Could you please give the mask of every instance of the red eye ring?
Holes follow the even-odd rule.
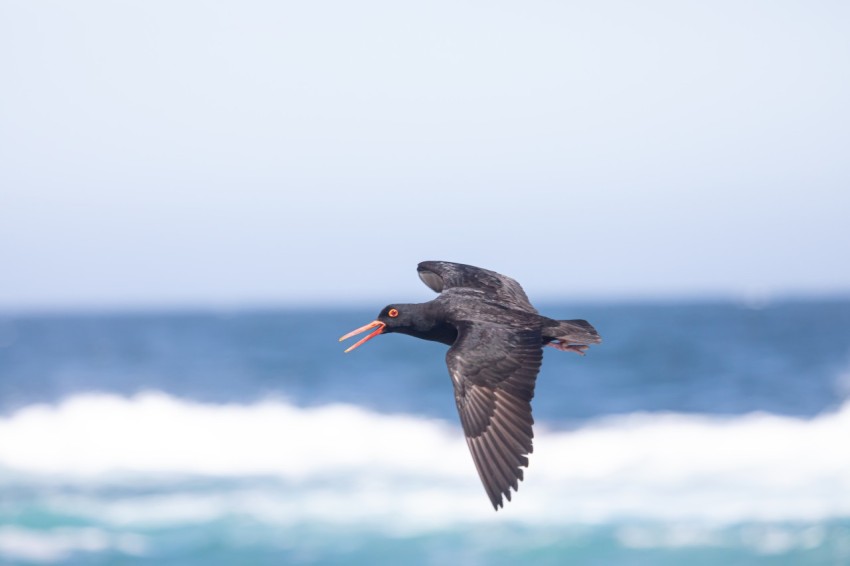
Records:
[[[387,313],[389,317],[394,318],[398,316],[399,315],[399,311],[397,309],[393,308],[392,308]]]

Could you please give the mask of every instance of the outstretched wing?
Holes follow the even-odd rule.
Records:
[[[447,353],[446,362],[453,382],[457,406],[469,449],[483,485],[495,509],[503,505],[503,494],[510,502],[511,496],[510,489],[518,490],[518,481],[523,479],[523,468],[528,466],[527,455],[532,452],[533,422],[530,403],[534,393],[535,382],[542,360],[541,331],[513,328],[489,323],[469,322],[460,327],[457,340]]]
[[[447,289],[460,287],[482,290],[519,310],[537,313],[519,283],[511,278],[492,271],[468,265],[442,261],[426,261],[420,263],[417,269],[421,280],[430,288],[439,293]]]

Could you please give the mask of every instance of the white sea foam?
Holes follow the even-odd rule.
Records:
[[[36,530],[10,526],[0,526],[0,558],[25,561],[50,563],[65,560],[75,553],[99,553],[107,551],[115,551],[131,555],[144,555],[146,544],[145,539],[138,535],[126,533],[110,533],[93,527],[79,528],[58,528],[47,530]]]
[[[168,478],[200,476],[232,480],[270,476],[274,487],[242,480],[219,490],[173,490],[167,487],[153,494],[107,498],[94,495],[57,495],[49,500],[56,511],[77,513],[120,525],[204,522],[228,515],[249,516],[279,524],[315,521],[337,524],[384,524],[400,531],[442,528],[449,524],[510,520],[538,524],[601,523],[629,518],[726,524],[744,521],[813,521],[850,517],[850,450],[846,449],[850,423],[850,402],[838,411],[807,420],[763,414],[726,418],[664,414],[637,414],[599,420],[572,431],[548,431],[538,426],[533,458],[519,493],[503,512],[494,515],[480,486],[460,430],[441,421],[404,416],[381,415],[344,404],[302,409],[278,400],[243,406],[194,404],[153,392],[130,398],[93,394],[76,396],[56,406],[32,406],[0,420],[0,473],[18,482],[105,484],[139,482],[167,484]],[[631,532],[624,539],[638,545],[648,537]]]
[[[726,531],[709,526],[688,524],[664,525],[632,525],[621,526],[614,534],[619,544],[627,548],[641,549],[654,548],[711,547],[747,547],[759,554],[768,555],[779,555],[794,550],[807,550],[815,548],[823,544],[827,536],[826,529],[819,525],[805,527],[756,524]]]

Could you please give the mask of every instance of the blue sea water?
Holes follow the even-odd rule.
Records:
[[[605,339],[584,357],[547,349],[535,396],[535,451],[518,493],[498,514],[490,507],[462,438],[444,360],[445,346],[398,336],[383,336],[346,355],[337,337],[375,318],[376,309],[0,314],[0,564],[516,564],[850,564],[850,300],[783,301],[754,307],[734,302],[538,305],[553,318],[587,318]]]

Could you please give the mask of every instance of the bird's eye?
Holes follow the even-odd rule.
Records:
[[[394,318],[398,316],[399,315],[399,311],[397,309],[393,308],[388,311],[388,316],[392,318]]]

